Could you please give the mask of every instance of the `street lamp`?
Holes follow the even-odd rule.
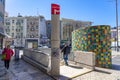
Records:
[[[117,51],[119,51],[118,45],[119,47],[118,42],[118,0],[116,0],[116,23],[117,35]]]

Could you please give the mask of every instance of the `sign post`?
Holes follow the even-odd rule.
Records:
[[[59,49],[60,45],[60,17],[59,19],[60,15],[60,6],[57,4],[51,4],[51,20],[52,24],[51,39],[51,70],[50,74],[53,76],[59,76],[60,74],[60,49],[59,51],[60,47]]]

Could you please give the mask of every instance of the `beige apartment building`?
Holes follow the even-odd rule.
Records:
[[[29,45],[29,42],[32,46],[29,48],[37,48],[38,45],[43,44],[45,44],[43,43],[47,40],[46,29],[46,21],[44,17],[45,16],[30,16],[26,17],[26,19],[27,23],[26,21],[27,25],[26,32],[26,40],[27,44],[25,45]]]
[[[72,31],[73,31],[80,28],[81,27],[87,27],[92,25],[92,22],[88,21],[77,21],[72,19],[68,19],[62,18],[61,22],[62,20],[61,25],[61,40],[70,40],[71,42],[72,35]]]
[[[37,48],[38,44],[39,40],[38,42],[39,38],[39,35],[40,37],[39,32],[39,17],[35,17],[31,16],[30,17],[26,17],[26,21],[27,25],[26,30],[26,46],[29,48]],[[30,45],[32,46],[29,46]]]
[[[60,27],[59,25],[60,29],[60,40],[71,40],[72,34],[71,36],[72,31],[73,31],[80,28],[81,27],[87,27],[92,25],[92,22],[88,21],[78,21],[71,19],[62,18],[60,21]],[[52,29],[51,31],[52,24],[51,26],[51,20],[47,20],[46,23],[47,30],[46,28],[47,32],[47,35],[50,40],[51,37],[51,33]]]
[[[27,28],[26,33],[26,38],[38,38],[39,36],[39,32],[38,34],[39,30],[39,18],[37,17],[26,17]]]

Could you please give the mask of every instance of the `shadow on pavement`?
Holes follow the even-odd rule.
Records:
[[[59,75],[61,76],[51,76],[53,79],[58,80],[72,80],[72,79],[67,77],[63,75]]]
[[[70,67],[78,69],[83,69],[83,67],[72,65],[67,65]]]
[[[112,74],[110,72],[101,70],[95,69],[95,72],[103,73],[108,74]]]

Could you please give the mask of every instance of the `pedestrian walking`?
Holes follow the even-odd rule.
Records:
[[[10,45],[7,46],[7,48],[6,46],[2,52],[2,55],[5,55],[4,62],[5,68],[8,69],[9,69],[9,66],[11,58],[12,57],[14,53],[12,49],[11,50]]]
[[[70,50],[71,48],[69,43],[68,42],[64,44],[61,50],[62,53],[63,51],[63,58],[66,66],[67,65],[68,67],[68,54],[70,54]]]

